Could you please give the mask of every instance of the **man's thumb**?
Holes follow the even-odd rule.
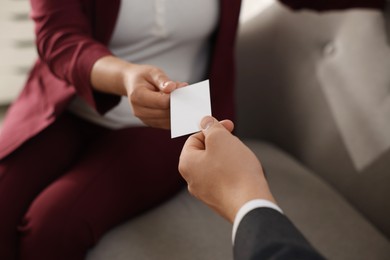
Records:
[[[224,127],[218,120],[211,116],[205,116],[201,121],[200,125],[202,130],[205,135],[207,135],[207,131],[208,132],[213,129],[217,129],[220,128],[225,129]]]
[[[234,129],[234,123],[230,120],[226,119],[226,120],[219,121],[213,117],[211,116],[205,116],[202,120],[200,124],[202,130],[204,134],[209,128],[214,127],[214,129],[217,129],[221,127],[230,132],[231,133]]]

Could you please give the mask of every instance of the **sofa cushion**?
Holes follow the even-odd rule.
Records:
[[[190,195],[187,190],[183,190],[171,200],[164,204],[114,229],[104,236],[99,243],[90,253],[87,260],[168,260],[198,259],[203,260],[209,259],[216,260],[227,260],[232,259],[231,236],[231,225],[221,217],[215,213],[202,203]]]
[[[329,259],[390,259],[390,243],[385,236],[344,199],[342,195],[315,174],[300,164],[287,154],[271,145],[247,139],[246,144],[256,153],[266,170],[271,189],[278,203],[285,213],[319,251]]]
[[[326,256],[331,259],[390,259],[390,244],[371,224],[355,210],[334,190],[317,176],[298,163],[288,155],[275,147],[268,144],[254,141],[247,141],[247,143],[259,157],[265,166],[272,189],[279,203],[285,212],[313,244]],[[104,236],[97,246],[89,253],[88,260],[133,260],[181,260],[185,259],[194,260],[232,260],[231,234],[231,225],[203,204],[192,197],[184,190],[165,204],[119,226]]]

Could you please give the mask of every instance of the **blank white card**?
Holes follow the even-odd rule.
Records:
[[[210,94],[209,79],[201,82],[181,88],[177,89],[171,93],[170,103],[171,109],[171,138],[174,138],[185,135],[200,131],[200,121],[205,116],[211,116],[211,109]]]

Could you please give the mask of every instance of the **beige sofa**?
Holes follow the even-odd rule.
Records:
[[[237,101],[238,109],[237,133],[257,154],[265,167],[273,192],[284,211],[319,251],[328,259],[390,259],[390,53],[385,16],[380,11],[356,10],[320,14],[307,11],[294,12],[277,3],[241,25],[237,51],[238,63]],[[88,260],[114,259],[227,260],[232,259],[231,242],[231,225],[183,191],[176,197],[157,208],[116,228],[106,235],[88,256]]]

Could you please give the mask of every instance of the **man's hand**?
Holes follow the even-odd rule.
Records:
[[[203,131],[189,137],[184,146],[180,157],[179,170],[183,177],[187,182],[190,193],[208,205],[232,223],[236,214],[243,204],[253,199],[264,199],[275,202],[267,183],[260,162],[249,148],[242,143],[239,139],[231,134],[234,126],[232,122],[228,120],[220,122],[211,117],[205,117],[201,123]]]

